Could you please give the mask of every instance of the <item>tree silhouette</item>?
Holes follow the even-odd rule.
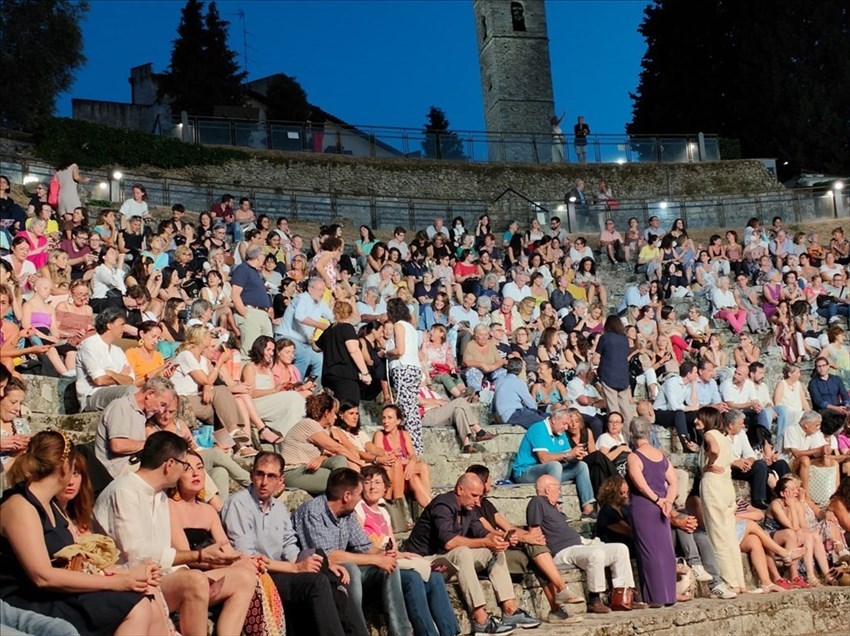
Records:
[[[426,123],[423,132],[425,139],[422,143],[423,152],[425,157],[437,159],[460,160],[466,160],[462,141],[456,133],[449,130],[450,123],[442,109],[432,105],[428,111]]]
[[[199,0],[188,0],[181,12],[181,20],[177,30],[178,36],[174,41],[169,70],[162,75],[159,83],[161,99],[167,98],[171,100],[173,112],[187,111],[189,115],[211,115],[215,105],[240,105],[242,101],[242,84],[246,74],[239,70],[235,54],[227,45],[227,28],[230,23],[221,18],[214,1],[209,6],[205,17],[203,13],[203,2]]]
[[[0,125],[18,129],[31,128],[53,114],[57,95],[67,90],[73,82],[75,70],[85,63],[80,23],[88,8],[88,3],[65,0],[4,0],[0,22],[0,76],[6,78],[5,88],[0,92]]]
[[[203,36],[204,62],[212,72],[216,79],[214,86],[214,99],[215,105],[226,105],[237,106],[243,104],[243,94],[242,85],[248,74],[240,69],[236,52],[229,48],[227,42],[228,29],[230,22],[221,18],[216,2],[213,0],[208,7],[205,19],[205,27]]]
[[[727,0],[655,0],[647,9],[639,30],[647,42],[639,85],[633,99],[633,118],[627,129],[630,134],[668,134],[701,131],[739,140],[744,157],[777,157],[797,167],[841,173],[850,171],[850,13],[846,0],[821,0],[809,4],[790,0],[731,2]]]
[[[308,102],[306,93],[298,81],[293,77],[283,74],[278,74],[269,82],[265,98],[268,120],[275,120],[299,122],[304,122],[310,119],[311,108]]]

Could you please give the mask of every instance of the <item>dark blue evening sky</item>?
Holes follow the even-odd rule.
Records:
[[[245,12],[248,35],[248,67],[250,80],[280,72],[298,77],[310,101],[351,124],[421,127],[430,104],[444,108],[455,130],[483,130],[484,124],[472,0],[345,0],[331,1],[225,0],[218,2],[222,16],[231,21],[229,45],[241,55],[243,51],[242,25],[236,13],[241,9]],[[637,32],[646,0],[548,0],[546,5],[557,113],[567,110],[567,124],[583,113],[594,133],[622,133],[632,114],[628,93],[635,90],[645,43]],[[167,67],[183,0],[90,0],[90,10],[83,26],[87,64],[77,72],[75,85],[57,102],[60,115],[71,115],[70,97],[116,101],[130,101],[129,68],[151,61],[157,73]]]

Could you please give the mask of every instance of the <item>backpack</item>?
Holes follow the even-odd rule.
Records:
[[[52,206],[54,209],[58,208],[60,187],[60,183],[57,174],[58,173],[54,173],[48,188],[48,204]]]

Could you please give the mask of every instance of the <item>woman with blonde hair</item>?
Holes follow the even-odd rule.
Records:
[[[43,431],[32,437],[26,451],[9,471],[7,479],[14,486],[5,493],[0,510],[0,593],[4,601],[14,607],[62,619],[70,623],[81,636],[102,635],[131,636],[169,633],[164,615],[147,595],[157,586],[158,567],[145,563],[104,576],[66,569],[53,562],[55,553],[74,544],[68,521],[56,500],[69,484],[76,459],[75,447],[62,432]]]
[[[228,387],[216,383],[220,374],[220,367],[225,361],[213,362],[203,354],[211,344],[211,334],[209,328],[203,325],[194,325],[187,330],[184,342],[178,347],[174,361],[176,368],[171,380],[178,396],[185,396],[197,418],[207,422],[218,421],[229,434],[224,440],[226,445],[229,441],[227,437],[240,444],[248,444],[251,438],[245,429],[247,423],[233,395]],[[257,454],[248,446],[244,446],[239,452],[240,456],[248,457]]]
[[[539,315],[537,303],[535,299],[530,297],[526,297],[517,304],[517,310],[523,325],[527,326],[530,330],[536,333],[541,331],[540,324],[538,319]]]
[[[76,375],[76,346],[61,342],[55,307],[48,303],[51,289],[51,280],[44,278],[40,278],[35,281],[31,298],[23,304],[23,310],[21,322],[22,330],[30,334],[28,337],[33,344],[49,344],[53,345],[45,354],[59,375],[64,376],[71,376]]]
[[[60,300],[56,297],[63,299],[68,292],[71,280],[70,272],[71,272],[68,262],[68,253],[60,249],[54,249],[49,253],[47,264],[39,270],[38,274],[42,277],[50,280],[52,284],[51,295],[51,305]]]
[[[49,250],[52,249],[52,241],[48,241],[46,234],[47,222],[43,219],[36,216],[30,223],[27,229],[18,232],[15,238],[25,238],[29,247],[29,251],[26,258],[33,266],[36,272],[47,263]]]

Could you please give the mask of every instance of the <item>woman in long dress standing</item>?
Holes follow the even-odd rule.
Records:
[[[712,407],[701,407],[697,415],[697,421],[703,425],[705,432],[703,448],[700,453],[700,464],[703,475],[700,487],[705,527],[715,553],[721,577],[734,593],[747,593],[744,576],[740,549],[736,531],[736,499],[731,475],[732,451],[731,439],[726,435],[727,427],[721,413]]]
[[[392,346],[387,345],[386,355],[389,360],[390,375],[396,392],[396,402],[403,412],[406,429],[409,433],[417,456],[424,453],[422,434],[421,417],[419,413],[418,394],[422,373],[418,354],[419,344],[417,331],[410,322],[411,315],[403,299],[393,298],[387,302],[387,318],[393,325],[393,335]]]
[[[58,166],[55,174],[59,182],[60,187],[59,191],[57,215],[60,217],[67,212],[73,212],[74,209],[81,206],[81,202],[78,192],[77,184],[89,182],[89,178],[81,175],[77,164],[69,161],[64,161]]]
[[[630,430],[634,451],[628,456],[627,467],[631,493],[631,515],[634,538],[641,570],[641,590],[644,602],[650,603],[650,607],[670,606],[676,603],[676,561],[670,525],[670,515],[677,492],[677,477],[672,464],[662,451],[651,446],[649,442],[650,422],[644,417],[639,416],[631,419]]]

